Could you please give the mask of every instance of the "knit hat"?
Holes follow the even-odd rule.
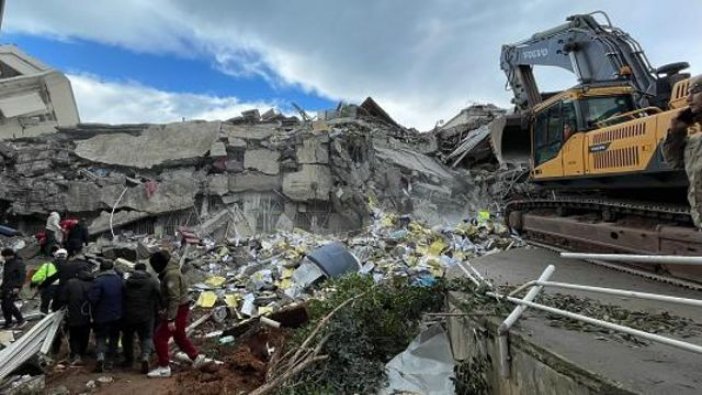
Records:
[[[100,269],[98,270],[103,271],[110,270],[114,268],[114,263],[110,260],[104,260],[100,262]]]
[[[164,270],[171,258],[170,254],[166,251],[157,251],[151,255],[149,261],[152,267],[156,273],[160,273]]]

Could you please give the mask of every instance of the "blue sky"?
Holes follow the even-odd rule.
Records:
[[[240,111],[256,107],[264,111],[272,106],[289,113],[292,101],[311,111],[337,106],[337,101],[358,102],[371,95],[392,117],[404,125],[426,131],[472,103],[490,103],[508,107],[512,95],[504,89],[505,77],[499,68],[500,46],[516,42],[562,23],[568,15],[605,10],[615,24],[631,34],[642,45],[654,66],[684,60],[690,62],[692,74],[702,73],[702,54],[699,42],[699,17],[702,13],[702,0],[668,0],[664,8],[657,2],[634,0],[582,0],[574,3],[557,0],[508,0],[488,2],[477,0],[364,0],[331,3],[324,0],[260,0],[255,2],[223,0],[73,0],[69,1],[8,0],[2,27],[2,42],[15,43],[24,51],[69,74],[83,122],[168,122],[182,119],[224,119],[238,115]],[[542,90],[564,89],[575,82],[566,72],[536,72]]]
[[[16,45],[29,54],[40,59],[51,66],[70,74],[81,74],[85,73],[113,81],[131,81],[165,91],[181,93],[194,93],[215,96],[235,96],[245,102],[274,101],[289,111],[291,101],[305,108],[313,110],[336,106],[335,102],[310,92],[306,92],[297,85],[272,84],[264,78],[258,75],[237,77],[221,72],[213,62],[201,57],[187,58],[171,54],[156,54],[134,51],[114,45],[108,45],[80,39],[60,40],[50,37],[43,37],[11,32],[2,35],[2,42]]]

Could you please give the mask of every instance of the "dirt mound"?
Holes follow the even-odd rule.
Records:
[[[178,389],[174,394],[181,395],[215,395],[236,394],[250,392],[264,383],[270,357],[268,349],[282,347],[284,336],[282,332],[278,331],[260,330],[252,335],[232,351],[226,353],[222,365],[208,364],[199,370],[186,372],[177,377]],[[221,355],[225,355],[225,349],[220,349]]]

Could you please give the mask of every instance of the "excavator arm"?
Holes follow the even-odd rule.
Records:
[[[636,93],[635,100],[641,108],[665,102],[670,93],[671,82],[667,84],[658,74],[674,74],[688,66],[685,62],[666,66],[658,70],[653,69],[638,43],[625,32],[611,25],[607,16],[602,11],[589,14],[574,15],[567,18],[567,23],[536,34],[529,38],[518,43],[502,46],[501,67],[507,76],[508,83],[514,94],[514,103],[519,111],[528,110],[541,102],[541,95],[534,77],[533,66],[556,66],[574,73],[581,85],[620,81],[631,84]],[[599,23],[593,15],[601,13],[607,20],[606,24]]]

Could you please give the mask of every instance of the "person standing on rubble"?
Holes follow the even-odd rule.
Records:
[[[49,281],[57,272],[56,266],[53,261],[48,261],[39,266],[39,267],[32,276],[30,287],[33,288],[37,288],[41,299],[40,312],[44,314],[48,314],[51,303],[56,296],[56,291],[58,287],[54,280]],[[65,250],[56,248],[58,247],[54,245],[52,253],[55,259],[65,259],[67,254]]]
[[[44,246],[47,256],[49,252],[54,245],[58,245],[60,246],[63,241],[63,231],[60,225],[60,216],[58,212],[51,212],[47,220],[45,228],[46,237],[46,241]]]
[[[122,343],[124,355],[123,367],[131,368],[134,361],[133,339],[135,333],[139,336],[141,350],[141,372],[146,375],[149,370],[149,360],[153,347],[154,318],[160,307],[160,293],[159,282],[146,271],[146,264],[139,263],[134,266],[134,271],[125,283],[124,296],[124,310],[122,334]]]
[[[1,307],[5,321],[3,329],[8,329],[12,328],[12,322],[14,317],[17,322],[15,328],[19,329],[23,327],[26,323],[20,311],[15,304],[15,300],[17,300],[24,283],[26,274],[26,268],[24,263],[20,257],[10,248],[5,248],[0,253],[4,261],[2,284],[0,288]]]
[[[159,251],[152,254],[149,261],[152,267],[159,277],[161,298],[164,310],[161,315],[160,322],[156,330],[154,339],[155,347],[158,358],[158,366],[146,375],[151,378],[163,378],[171,376],[169,349],[168,342],[172,336],[179,348],[186,353],[191,360],[194,368],[199,368],[207,362],[205,356],[199,353],[186,334],[186,328],[188,319],[190,298],[188,292],[188,287],[179,266],[178,261],[172,260],[169,253],[165,251]]]
[[[88,230],[83,220],[79,219],[75,225],[71,228],[68,234],[66,242],[66,248],[68,252],[69,257],[71,257],[81,253],[83,247],[88,245],[89,240],[89,235]]]
[[[94,278],[92,274],[89,270],[82,270],[77,273],[77,277],[70,279],[64,288],[62,298],[65,300],[67,309],[66,324],[68,328],[71,365],[75,366],[82,365],[87,349],[89,341],[91,328],[91,306],[87,296],[92,287]]]
[[[688,129],[696,125],[698,129],[702,123],[702,76],[698,76],[691,79],[689,83],[687,100],[688,108],[680,112],[676,117],[672,119],[670,129],[663,143],[662,151],[665,161],[675,168],[684,168],[689,181],[688,200],[691,208],[690,212],[694,223],[698,228],[702,229],[702,164],[700,160],[702,156],[702,133],[696,133],[688,136]]]
[[[122,278],[117,274],[111,261],[105,261],[100,264],[100,269],[88,293],[88,299],[91,303],[96,343],[97,362],[94,371],[100,373],[107,369],[111,369],[113,361],[117,354],[120,330],[120,321],[122,317],[123,287]]]

